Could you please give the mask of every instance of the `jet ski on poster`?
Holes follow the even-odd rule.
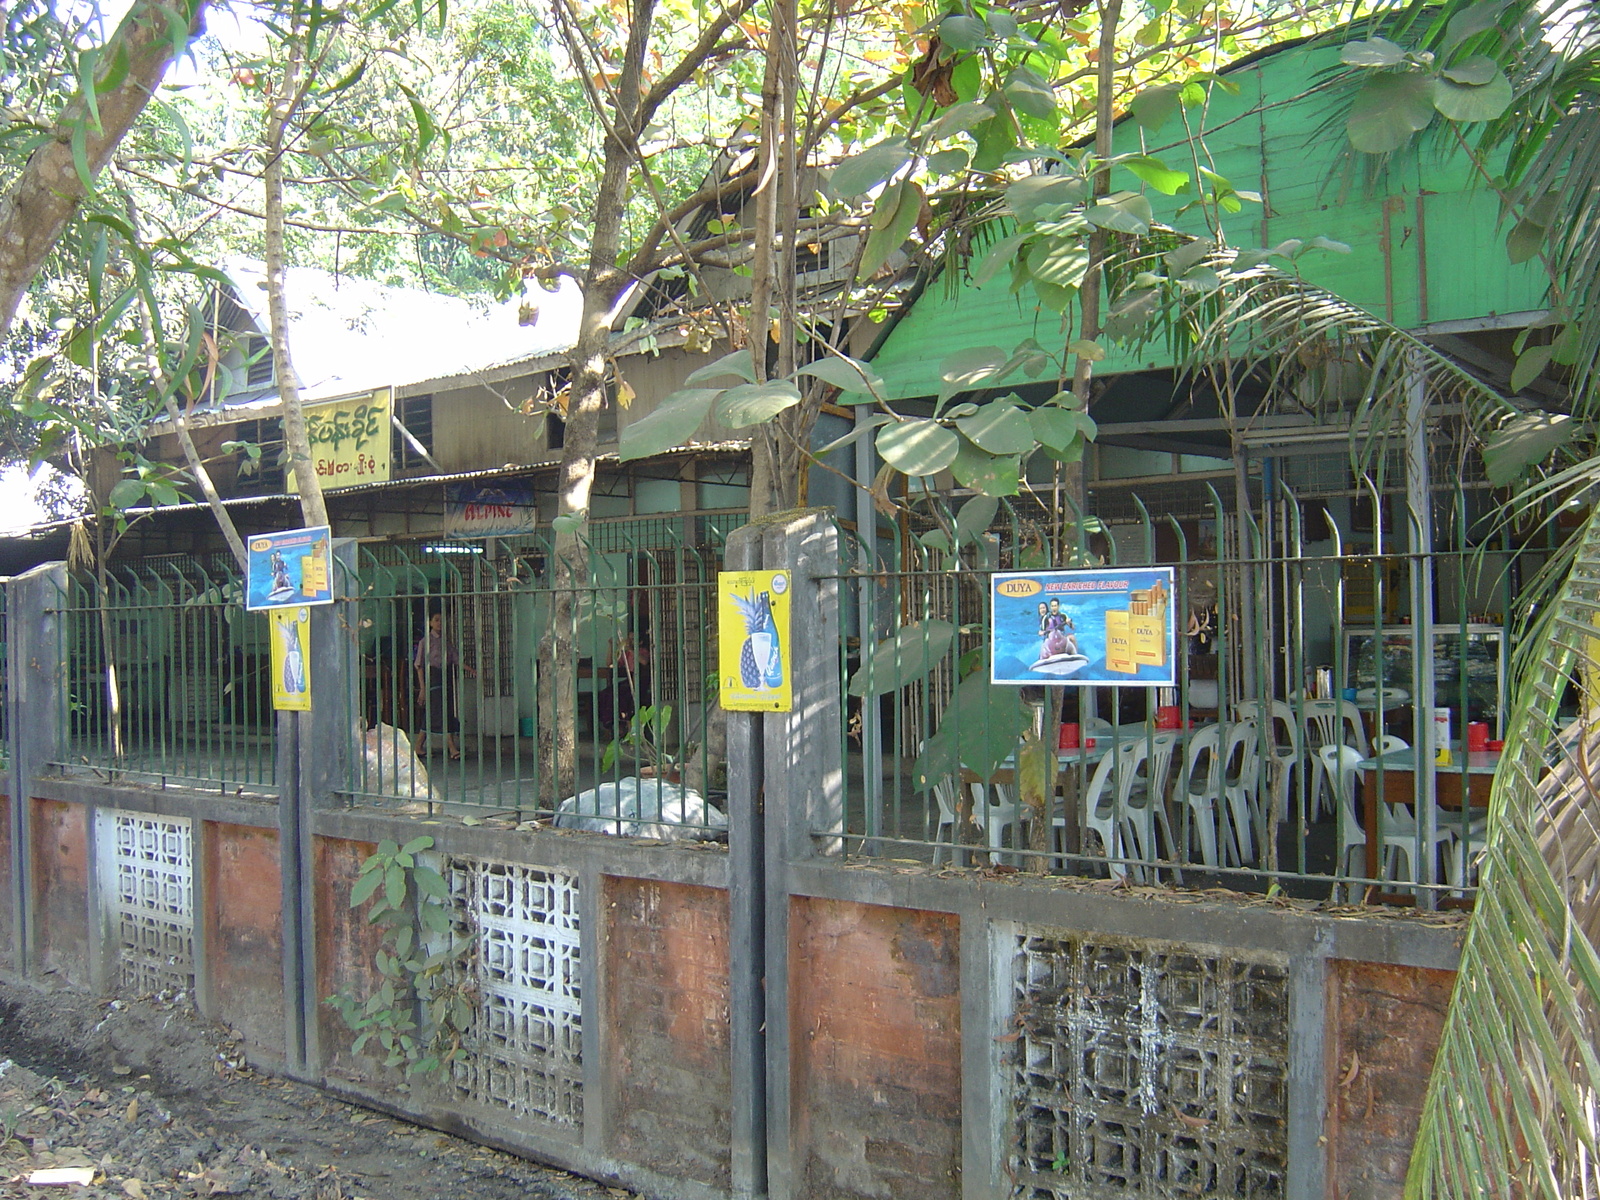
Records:
[[[1169,567],[996,573],[992,578],[991,681],[996,684],[1031,685],[1055,683],[1103,686],[1175,686],[1173,623],[1174,571]]]

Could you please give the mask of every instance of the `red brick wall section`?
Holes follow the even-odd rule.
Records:
[[[793,1132],[800,1195],[812,1200],[870,1196],[878,1200],[930,1200],[958,1197],[961,1135],[959,920],[953,915],[796,897],[791,908],[790,969]]]
[[[11,868],[10,797],[0,796],[0,966],[13,967],[16,961],[13,944],[13,912],[11,900],[12,877]]]
[[[82,986],[90,982],[90,933],[88,907],[89,878],[87,809],[82,805],[36,799],[31,801],[34,884],[33,908],[38,961],[44,971],[55,971],[60,979]]]
[[[203,900],[207,968],[214,1017],[243,1033],[252,1058],[268,1063],[283,1059],[285,1035],[280,844],[278,832],[224,823],[207,823],[203,842],[208,895]]]
[[[1335,959],[1330,973],[1329,1072],[1331,1095],[1329,1101],[1330,1195],[1341,1200],[1400,1200],[1405,1175],[1431,1069],[1456,973]]]
[[[370,844],[340,839],[318,838],[314,846],[317,968],[317,997],[324,998],[346,989],[359,996],[369,996],[380,980],[372,961],[380,943],[377,928],[365,921],[366,909],[351,910],[348,897],[362,863],[376,847]],[[361,1060],[348,1053],[354,1037],[339,1012],[327,1003],[319,1003],[319,1037],[324,1066],[330,1072],[357,1078],[376,1078],[378,1063],[367,1056],[376,1050],[375,1043],[364,1050]]]
[[[729,921],[727,894],[719,889],[610,876],[603,881],[606,922],[605,1008],[610,1039],[606,1076],[613,1153],[663,1173],[725,1189],[730,1186]]]

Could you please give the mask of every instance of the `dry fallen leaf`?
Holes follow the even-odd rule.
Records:
[[[134,1200],[144,1200],[147,1195],[142,1181],[136,1178],[129,1178],[124,1180],[121,1186],[123,1191]]]
[[[1352,1050],[1348,1067],[1340,1079],[1338,1086],[1342,1090],[1348,1089],[1359,1075],[1361,1064],[1358,1053]]]
[[[136,1121],[139,1113],[139,1106],[137,1098],[130,1100],[125,1113],[125,1119],[130,1123]]]

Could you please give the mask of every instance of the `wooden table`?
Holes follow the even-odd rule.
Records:
[[[1365,774],[1363,785],[1363,829],[1366,841],[1367,878],[1378,878],[1380,848],[1375,836],[1379,800],[1393,804],[1415,804],[1416,750],[1409,748],[1362,760],[1358,765]],[[1487,809],[1492,778],[1501,758],[1499,750],[1466,753],[1466,808]],[[1463,807],[1463,770],[1460,751],[1453,747],[1453,760],[1450,766],[1435,766],[1435,796],[1439,808],[1459,812]]]

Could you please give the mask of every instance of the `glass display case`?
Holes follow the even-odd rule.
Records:
[[[1495,625],[1473,624],[1469,625],[1440,625],[1434,629],[1434,707],[1451,708],[1454,736],[1460,737],[1467,721],[1487,721],[1493,738],[1503,736],[1505,672],[1505,642],[1502,628]],[[1375,688],[1381,676],[1384,689],[1400,689],[1410,696],[1416,689],[1414,673],[1415,635],[1409,626],[1385,628],[1379,643],[1372,630],[1346,629],[1345,686],[1360,689]],[[1463,673],[1465,677],[1466,715],[1461,714]]]

